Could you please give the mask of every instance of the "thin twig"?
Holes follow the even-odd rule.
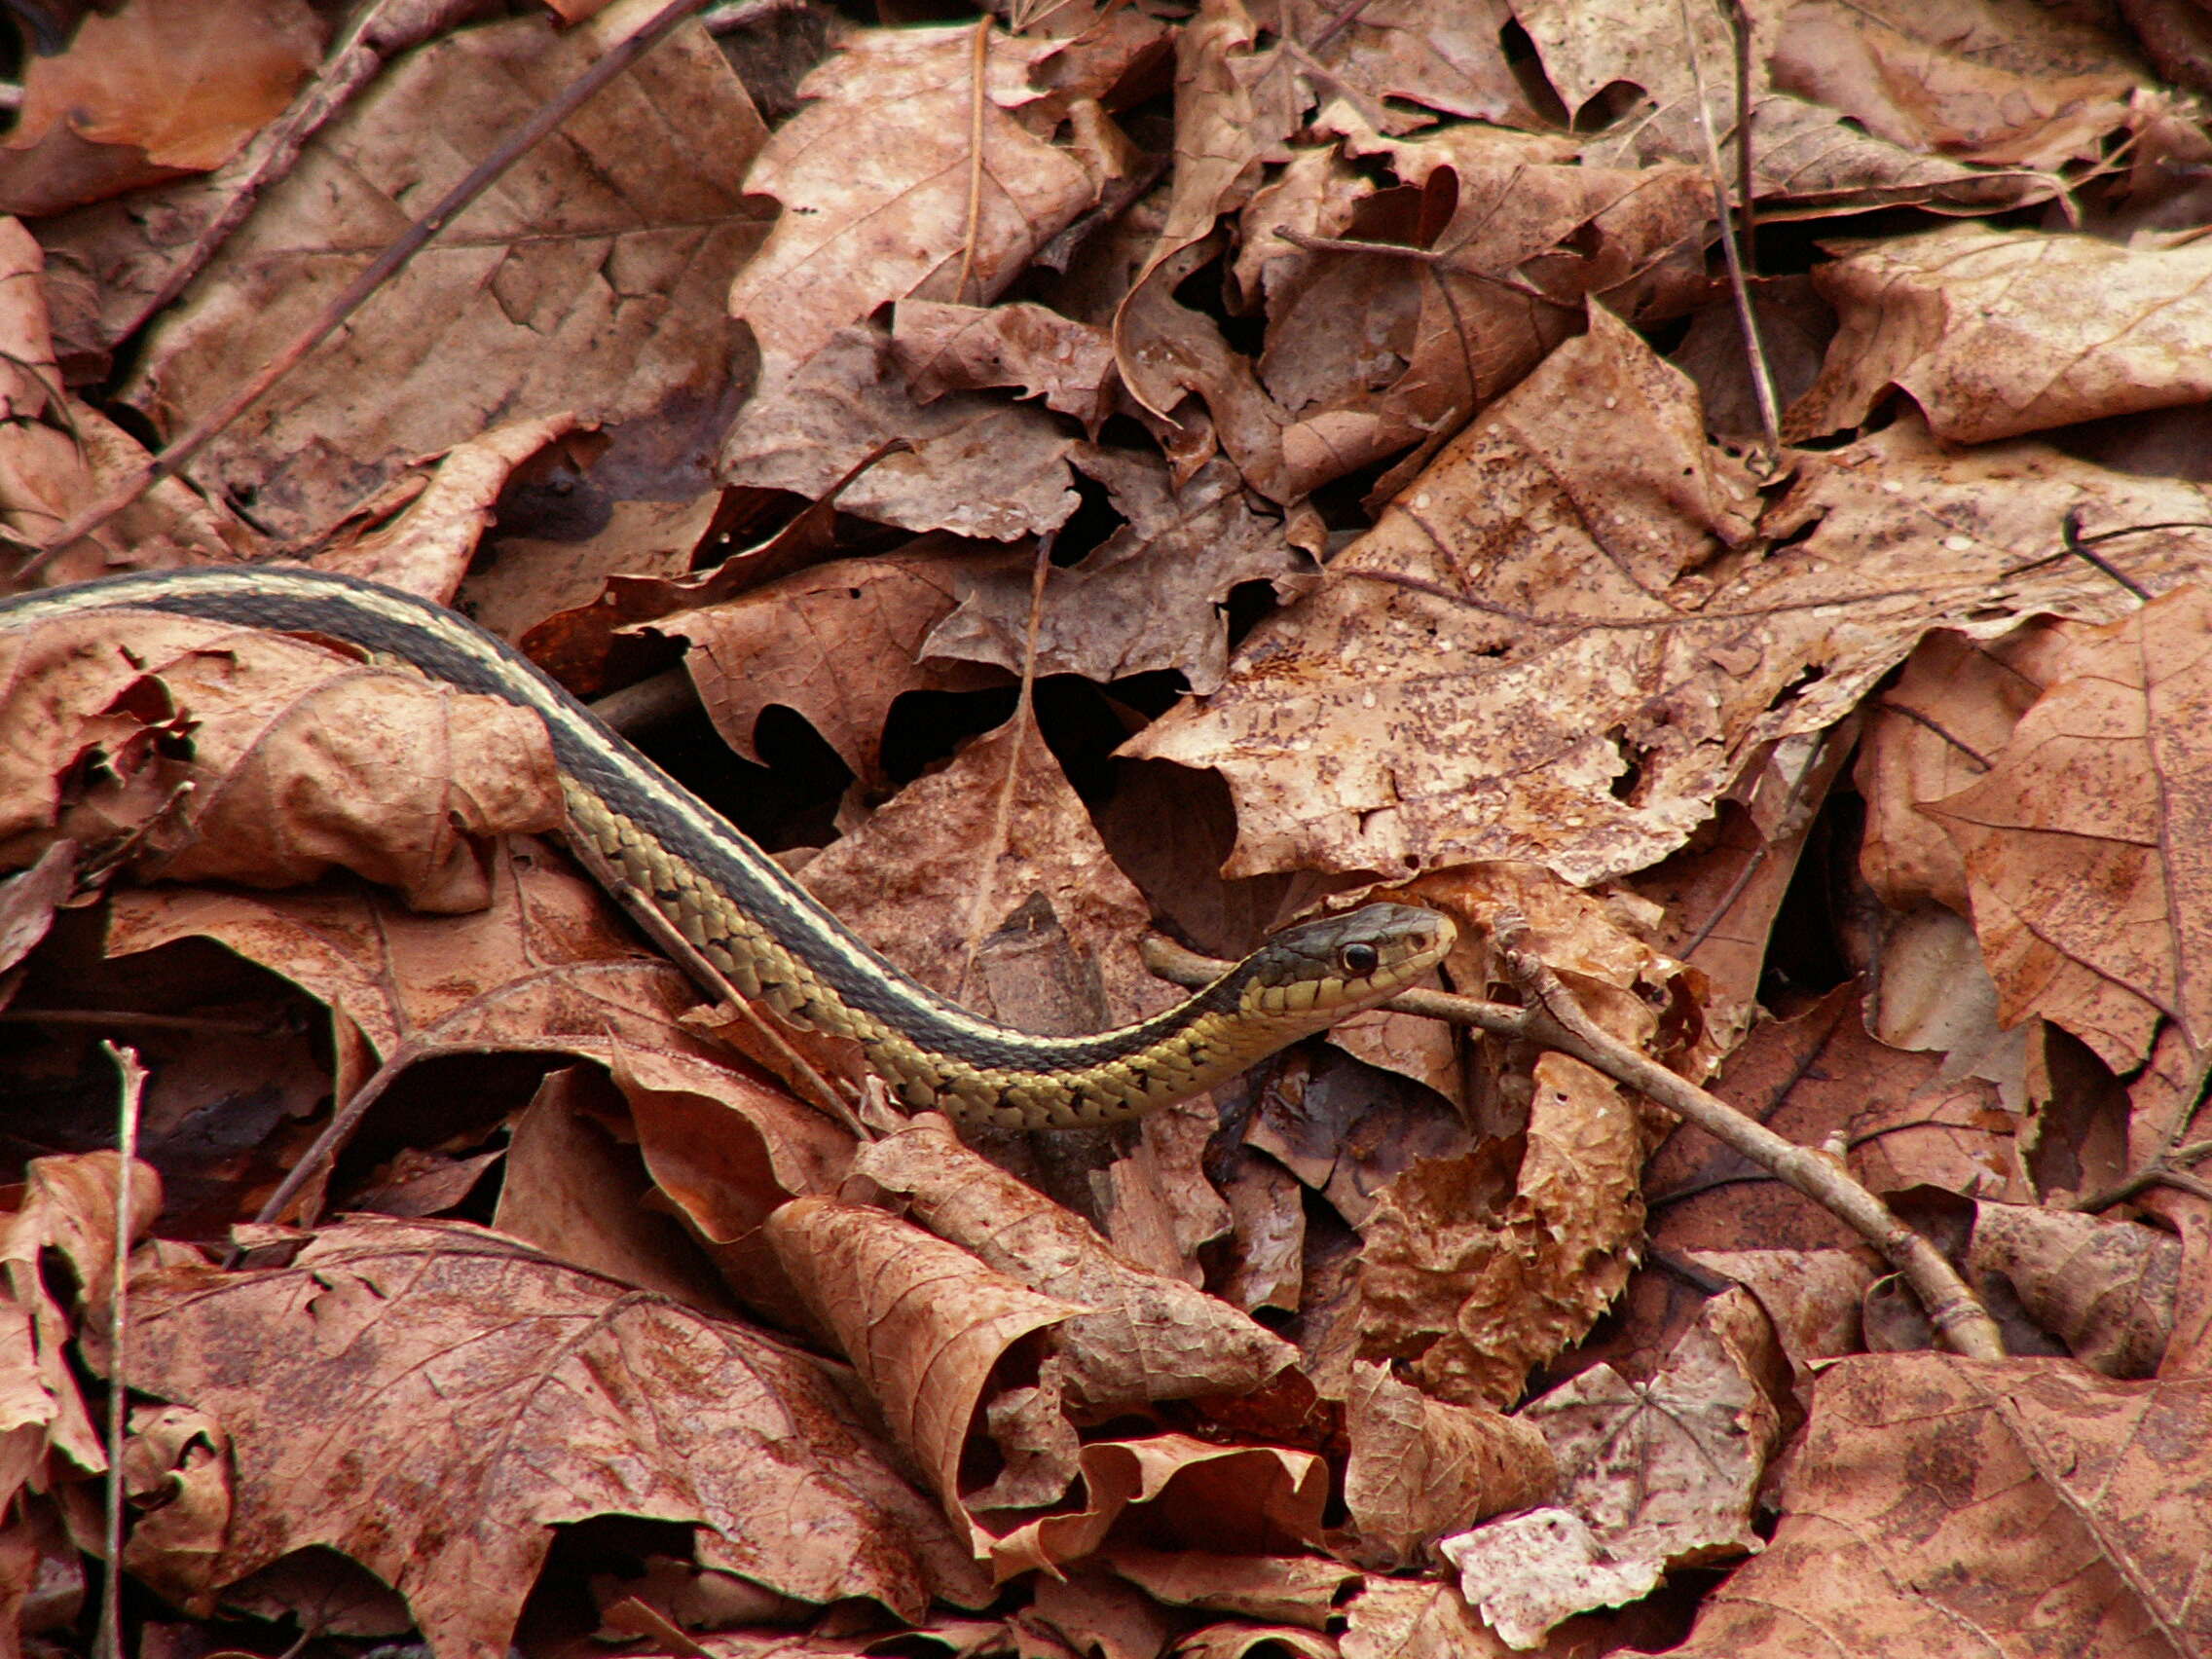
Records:
[[[1308,51],[1317,51],[1356,19],[1373,0],[1346,0],[1308,44]]]
[[[1018,788],[1026,735],[1032,722],[1033,695],[1044,604],[1055,535],[1050,533],[1040,537],[1035,559],[1021,672],[1003,780],[994,810],[991,833],[984,846],[982,865],[969,904],[965,940],[954,995],[956,1001],[965,999],[970,975],[989,921],[998,859],[1006,848],[1010,834],[1014,797]]]
[[[2154,597],[2150,591],[2093,551],[2089,543],[2080,535],[2084,510],[2078,504],[2068,510],[2062,523],[2062,542],[2067,552],[2088,564],[2142,602],[2147,603]]]
[[[123,1458],[128,1420],[129,1327],[129,1272],[133,1238],[132,1185],[142,1094],[147,1074],[132,1050],[103,1042],[102,1047],[119,1069],[122,1085],[118,1108],[118,1166],[114,1215],[115,1248],[108,1321],[109,1378],[104,1541],[106,1564],[95,1650],[104,1659],[123,1659],[121,1590],[125,1497]]]
[[[1740,219],[1740,245],[1743,264],[1750,272],[1757,270],[1751,88],[1751,44],[1752,22],[1744,0],[1728,0],[1734,52],[1735,100],[1735,129],[1737,155],[1737,203]]]
[[[1271,232],[1274,237],[1304,250],[1344,252],[1402,258],[1447,270],[1452,274],[1499,287],[1520,297],[1567,311],[1580,311],[1581,301],[1564,301],[1518,279],[1498,276],[1459,264],[1456,252],[1418,247],[1409,244],[1317,236],[1279,226]]]
[[[1677,0],[1691,72],[1711,183],[1714,191],[1721,241],[1742,332],[1748,365],[1759,412],[1769,470],[1780,466],[1781,446],[1779,403],[1759,334],[1743,256],[1738,245],[1728,200],[1729,188],[1714,129],[1689,8],[1689,0]],[[1748,145],[1748,129],[1738,136]]]
[[[1904,1225],[1834,1160],[1793,1143],[1601,1030],[1531,946],[1526,921],[1511,911],[1493,919],[1493,934],[1505,965],[1530,1002],[1521,1008],[1430,990],[1406,991],[1383,1005],[1391,1010],[1426,1015],[1538,1045],[1571,1056],[1676,1112],[1836,1216],[1884,1255],[1917,1293],[1935,1327],[1956,1351],[1972,1357],[1999,1358],[2006,1352],[1996,1324],[1950,1264],[1932,1244]],[[1187,986],[1207,983],[1232,965],[1200,957],[1158,939],[1146,941],[1145,960],[1154,973]]]
[[[977,18],[972,46],[968,186],[962,260],[952,298],[956,304],[969,304],[969,282],[975,267],[980,226],[983,172],[984,110],[986,98],[990,34],[995,18],[986,11]]]
[[[707,0],[670,0],[648,21],[605,54],[550,101],[515,128],[489,156],[394,240],[325,307],[304,331],[250,379],[101,498],[61,527],[45,549],[16,571],[18,579],[30,575],[186,464],[195,455],[310,354],[362,304],[523,156]]]

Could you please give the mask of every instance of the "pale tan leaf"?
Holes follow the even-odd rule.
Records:
[[[1765,1552],[1710,1594],[1692,1637],[1671,1652],[1688,1659],[1718,1659],[1811,1642],[1838,1652],[1955,1653],[1962,1628],[1992,1652],[2059,1651],[2091,1659],[2195,1653],[2212,1640],[2201,1564],[2207,1551],[2209,1385],[2202,1379],[2115,1382],[2063,1360],[1972,1361],[1926,1353],[1844,1359],[1823,1377],[1804,1445],[1783,1489],[1783,1521]]]
[[[1393,1566],[1418,1559],[1442,1537],[1495,1514],[1542,1501],[1551,1493],[1558,1472],[1544,1436],[1532,1421],[1434,1400],[1391,1376],[1387,1367],[1363,1362],[1353,1368],[1353,1384],[1346,1403],[1346,1430],[1350,1448],[1343,1493],[1363,1552],[1378,1555],[1377,1566]]]
[[[1016,387],[1027,396],[1041,397],[1048,408],[1079,420],[1095,438],[1098,425],[1113,412],[1118,387],[1110,337],[1103,331],[1032,303],[1016,302],[988,308],[907,298],[895,307],[892,328],[893,352],[916,399],[925,404],[949,391]]]
[[[2069,1210],[1982,1202],[1975,1206],[1969,1264],[1977,1276],[1995,1276],[2037,1323],[2063,1341],[2074,1357],[2097,1373],[2122,1379],[2156,1375],[2172,1333],[2184,1246],[2168,1233],[2136,1222],[2089,1216]]]
[[[1100,1557],[1116,1571],[1165,1604],[1198,1606],[1270,1623],[1293,1624],[1315,1630],[1324,1630],[1336,1611],[1336,1594],[1359,1575],[1356,1569],[1333,1561],[1309,1557],[1257,1557],[1213,1555],[1198,1551],[1169,1552],[1114,1544]]]
[[[2212,383],[2196,345],[2212,313],[2212,250],[2197,244],[2137,250],[2084,236],[1996,230],[1969,223],[1891,242],[1855,245],[1844,258],[1818,267],[1816,283],[1839,313],[1840,327],[1821,378],[1789,412],[1788,433],[1797,440],[1859,424],[1892,385],[1911,395],[1938,438],[1974,444],[2109,416],[2206,401]]]
[[[1444,1581],[1392,1579],[1371,1576],[1345,1610],[1347,1624],[1342,1642],[1345,1659],[1509,1659],[1514,1652],[1467,1602],[1456,1584]]]

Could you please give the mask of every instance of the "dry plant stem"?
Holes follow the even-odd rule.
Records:
[[[2149,591],[2092,550],[2081,535],[2082,511],[2078,507],[2069,511],[2062,523],[2062,541],[2067,552],[2086,563],[2143,603],[2148,603],[2153,597]]]
[[[860,1122],[837,1089],[767,1021],[635,886],[599,852],[586,836],[569,837],[571,851],[608,893],[611,894],[655,944],[684,969],[696,985],[732,1010],[758,1033],[790,1069],[786,1076],[805,1081],[813,1097],[809,1102],[863,1141],[874,1138]]]
[[[1523,281],[1461,266],[1448,253],[1403,244],[1315,236],[1279,226],[1272,233],[1276,238],[1302,249],[1311,251],[1333,251],[1399,257],[1444,269],[1455,275],[1485,282],[1530,300],[1564,310],[1580,312],[1581,304],[1563,301]]]
[[[345,1104],[288,1172],[253,1218],[255,1225],[272,1225],[278,1222],[310,1180],[334,1159],[367,1112],[405,1069],[418,1061],[449,1053],[476,1051],[468,1047],[419,1046],[403,1040]],[[237,1269],[245,1254],[242,1247],[233,1246],[222,1263],[226,1269]]]
[[[1528,943],[1527,923],[1506,912],[1495,918],[1493,930],[1506,965],[1531,1003],[1517,1007],[1434,991],[1405,991],[1382,1006],[1394,1011],[1420,1014],[1536,1044],[1568,1055],[1676,1112],[1841,1219],[1888,1259],[1918,1294],[1932,1322],[1955,1351],[1970,1357],[2002,1358],[2006,1352],[1996,1324],[1950,1264],[1933,1245],[1906,1227],[1834,1161],[1795,1144],[1600,1030]],[[1158,940],[1147,940],[1144,957],[1152,971],[1180,984],[1203,984],[1229,967]]]
[[[1017,789],[1026,734],[1031,722],[1039,637],[1054,535],[1041,535],[1034,563],[1022,666],[1003,783],[995,806],[991,833],[983,848],[983,859],[970,905],[959,975],[954,993],[956,1002],[966,998],[969,978],[987,924],[995,884],[996,862],[1009,841],[1014,795]]]
[[[131,1191],[141,1102],[146,1074],[134,1051],[104,1041],[102,1046],[121,1073],[118,1129],[119,1165],[115,1200],[115,1251],[109,1318],[109,1379],[104,1542],[106,1564],[95,1650],[104,1659],[123,1659],[121,1595],[124,1500],[123,1454],[128,1418],[129,1263],[131,1250]]]
[[[983,171],[982,157],[990,33],[995,20],[987,11],[977,20],[973,39],[971,65],[968,186],[962,258],[953,297],[956,303],[969,304],[969,284],[974,269],[980,219]]]
[[[2094,1214],[2130,1198],[2151,1186],[2163,1184],[2212,1198],[2212,1186],[2181,1167],[2212,1155],[2212,1140],[2195,1142],[2159,1154],[2139,1168],[2106,1188],[2078,1199],[2073,1206],[2078,1211]]]
[[[243,150],[205,180],[207,188],[230,193],[220,212],[200,231],[186,256],[180,260],[146,305],[145,315],[156,315],[175,300],[256,206],[263,193],[289,172],[308,141],[372,84],[391,55],[447,27],[470,10],[469,0],[447,0],[436,12],[425,15],[421,0],[378,0],[352,20],[311,80],[281,115],[255,133]]]
[[[1713,189],[1723,249],[1759,412],[1768,468],[1779,466],[1782,446],[1779,425],[1779,402],[1758,332],[1743,258],[1737,241],[1729,201],[1729,185],[1720,156],[1689,12],[1689,0],[1677,0],[1685,50],[1691,69],[1710,178]],[[1747,123],[1737,136],[1747,155],[1750,139]],[[1742,108],[1743,83],[1739,76],[1738,102]],[[1751,200],[1747,191],[1744,201],[1747,213]]]
[[[309,355],[363,303],[524,155],[680,23],[705,4],[707,0],[671,0],[645,23],[605,54],[551,101],[515,128],[493,152],[351,280],[300,335],[249,380],[109,493],[62,526],[43,551],[17,571],[18,579],[36,571],[188,462],[203,447]]]

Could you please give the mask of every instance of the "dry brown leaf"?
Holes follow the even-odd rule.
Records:
[[[1162,1433],[1143,1440],[1091,1442],[1080,1450],[1086,1507],[1027,1522],[990,1546],[994,1571],[1001,1580],[1032,1567],[1058,1566],[1092,1554],[1124,1511],[1142,1506],[1141,1534],[1164,1547],[1207,1548],[1251,1555],[1276,1555],[1319,1547],[1328,1484],[1325,1464],[1311,1455],[1269,1446],[1215,1446],[1182,1434]]]
[[[1527,1420],[1431,1399],[1391,1376],[1387,1367],[1364,1362],[1354,1366],[1346,1407],[1346,1429],[1350,1448],[1343,1491],[1362,1555],[1376,1555],[1378,1566],[1394,1566],[1418,1559],[1440,1538],[1497,1513],[1543,1501],[1551,1494],[1558,1472],[1539,1427]]]
[[[814,499],[824,495],[893,439],[907,449],[886,455],[846,486],[836,499],[840,510],[907,529],[1000,540],[1044,534],[1063,523],[1079,503],[1066,466],[1080,442],[1065,423],[1031,404],[1013,403],[992,393],[951,392],[923,404],[907,387],[885,333],[857,323],[832,332],[795,373],[749,400],[722,440],[716,477],[723,484],[789,491]]]
[[[1482,858],[1529,858],[1582,885],[1648,865],[1682,844],[1759,745],[1832,724],[1932,626],[1994,635],[2038,608],[2102,621],[2133,602],[2086,565],[2048,562],[2068,508],[2083,508],[2093,525],[2206,520],[2212,509],[2195,487],[2104,473],[2027,443],[1951,454],[1905,423],[1845,450],[1802,460],[1797,486],[1761,525],[1768,535],[1797,537],[1759,559],[1727,552],[1750,541],[1751,479],[1706,442],[1687,383],[1601,312],[1590,335],[1564,348],[1448,446],[1362,540],[1333,561],[1316,595],[1253,631],[1218,693],[1181,706],[1140,733],[1125,753],[1222,770],[1236,800],[1240,836],[1229,871],[1414,869]],[[2170,531],[2129,539],[2125,568],[2155,591],[2203,567],[2203,534]]]
[[[66,823],[129,829],[152,820],[135,861],[144,871],[176,880],[226,879],[272,887],[313,881],[336,865],[400,889],[418,909],[479,909],[490,898],[482,842],[498,834],[551,830],[563,821],[558,781],[541,721],[498,698],[461,696],[405,672],[364,665],[352,651],[190,618],[70,616],[0,639],[0,674],[20,738],[0,793],[10,806],[9,839],[19,849],[51,823],[79,767],[103,752],[119,781],[93,788]],[[191,762],[171,762],[155,746],[156,738],[189,737]]]
[[[1794,1018],[1760,1025],[1729,1061],[1715,1088],[1721,1097],[1800,1146],[1839,1145],[1857,1178],[1882,1192],[1929,1182],[2002,1198],[2026,1196],[2015,1141],[2018,1124],[1987,1084],[1969,1077],[1946,1082],[1940,1056],[1893,1049],[1867,1035],[1860,1014],[1861,988],[1850,982]],[[1861,1242],[1854,1232],[1750,1161],[1685,1126],[1655,1154],[1646,1180],[1655,1241],[1670,1249],[1851,1248]]]
[[[57,1453],[86,1475],[107,1469],[107,1455],[83,1399],[68,1352],[75,1314],[105,1320],[114,1286],[120,1158],[114,1153],[97,1152],[76,1156],[32,1159],[0,1238],[0,1270],[4,1270],[5,1291],[0,1303],[0,1487],[11,1502],[27,1482],[49,1489],[62,1470],[48,1470],[50,1453]],[[149,1165],[133,1165],[129,1225],[134,1237],[150,1226],[163,1205],[161,1179]],[[65,1310],[44,1284],[41,1256],[51,1249],[66,1262],[79,1286],[74,1309]]]
[[[1006,1387],[993,1382],[994,1369],[1026,1339],[1084,1311],[1081,1307],[1040,1294],[987,1268],[974,1256],[876,1208],[804,1197],[777,1209],[765,1223],[766,1238],[820,1324],[831,1331],[882,1411],[891,1432],[928,1476],[944,1506],[980,1557],[994,1541],[974,1517],[977,1508],[1036,1506],[1056,1501],[1077,1470],[1075,1438],[1049,1387]],[[1003,1469],[997,1480],[978,1492],[962,1478],[977,1415],[987,1408]]]
[[[134,1279],[130,1385],[209,1411],[230,1434],[235,1510],[222,1552],[208,1562],[202,1598],[290,1551],[317,1543],[356,1559],[402,1593],[428,1640],[457,1653],[501,1650],[557,1526],[601,1514],[628,1514],[699,1525],[701,1560],[809,1602],[869,1596],[912,1619],[938,1595],[972,1604],[984,1596],[961,1549],[815,1365],[746,1330],[616,1286],[473,1228],[362,1220],[319,1235],[286,1268],[226,1274],[192,1265]]]
[[[512,1122],[492,1226],[497,1232],[535,1247],[555,1260],[660,1295],[710,1316],[727,1316],[733,1306],[672,1218],[645,1207],[651,1185],[635,1152],[621,1146],[610,1131],[609,1117],[619,1121],[620,1096],[602,1080],[572,1066],[546,1076],[529,1104]]]
[[[1228,600],[1242,583],[1267,581],[1281,603],[1305,593],[1314,581],[1311,563],[1286,542],[1281,522],[1251,511],[1234,468],[1216,457],[1178,486],[1162,461],[1135,452],[1089,449],[1073,458],[1081,470],[1103,485],[1124,525],[1076,565],[1051,572],[1034,646],[1037,674],[1076,674],[1101,683],[1161,668],[1180,671],[1193,691],[1207,692],[1219,684],[1228,662]],[[974,565],[960,575],[961,605],[931,631],[922,654],[989,663],[1018,674],[1029,651],[1030,575],[1026,569]]]
[[[1101,1560],[1156,1599],[1168,1604],[1198,1606],[1268,1623],[1290,1624],[1322,1631],[1336,1612],[1335,1600],[1345,1585],[1359,1577],[1358,1570],[1337,1562],[1309,1557],[1231,1557],[1195,1550],[1168,1552],[1116,1544],[1101,1553]]]
[[[1228,1305],[1191,1286],[1145,1270],[1118,1254],[1082,1220],[993,1165],[959,1142],[948,1123],[933,1114],[859,1152],[853,1169],[903,1200],[906,1213],[931,1233],[973,1253],[993,1270],[1051,1298],[1088,1309],[1053,1329],[1049,1370],[1085,1420],[1101,1421],[1163,1399],[1248,1393],[1296,1359],[1296,1349]]]
[[[1710,1594],[1691,1640],[1670,1652],[1690,1659],[1822,1647],[1840,1652],[1955,1653],[1963,1630],[1990,1652],[2058,1652],[2094,1659],[2201,1652],[2212,1636],[2200,1564],[2211,1547],[2212,1475],[2206,1464],[2212,1387],[2202,1381],[2113,1382],[2063,1360],[1974,1361],[1925,1353],[1847,1358],[1823,1375],[1805,1443],[1783,1489],[1783,1522],[1765,1552]]]
[[[562,137],[482,198],[349,320],[346,331],[213,440],[187,468],[207,495],[251,500],[255,521],[282,535],[313,536],[401,465],[500,424],[568,411],[610,424],[653,415],[660,424],[698,422],[709,445],[726,417],[729,352],[721,299],[729,277],[765,229],[743,196],[743,171],[765,132],[735,75],[701,26],[681,28],[562,126]],[[654,9],[648,0],[628,0],[559,35],[530,17],[450,33],[394,62],[368,94],[322,129],[155,329],[126,395],[169,436],[232,392],[244,372],[289,345],[341,281],[368,263],[400,226],[475,166],[519,119],[537,109]]]
[[[1035,70],[1066,44],[1048,37],[1014,38],[985,26],[982,86],[976,86],[977,23],[855,30],[801,88],[808,103],[774,134],[746,177],[748,191],[777,199],[785,209],[762,247],[735,277],[728,310],[750,326],[761,349],[763,385],[774,386],[884,302],[916,298],[969,304],[992,299],[1067,225],[1096,203],[1118,174],[1112,151],[1093,144],[1057,145],[1050,140],[1068,103],[1034,85]],[[972,203],[971,122],[981,127],[980,192]]]
[[[986,570],[1012,569],[1026,600],[1031,559],[1019,553],[940,552],[927,539],[906,551],[824,564],[712,606],[658,618],[651,627],[688,642],[685,666],[717,729],[735,752],[757,762],[754,737],[760,714],[772,704],[790,708],[806,719],[870,791],[887,788],[880,748],[885,719],[900,695],[921,689],[967,691],[1001,682],[1002,677],[965,664],[922,661],[929,631],[956,608],[959,587]]]
[[[1930,899],[1965,915],[1971,911],[1965,867],[1956,847],[1920,808],[1969,787],[1986,773],[2024,712],[2071,664],[2073,643],[2084,630],[2056,620],[2035,619],[1995,640],[1977,641],[1947,629],[1932,632],[1917,645],[1894,683],[1870,706],[1854,779],[1867,805],[1868,820],[1861,851],[1861,868],[1877,895],[1893,909],[1905,911]]]
[[[1634,1110],[1615,1087],[1572,1059],[1551,1053],[1537,1060],[1528,1127],[1517,1161],[1502,1142],[1463,1158],[1423,1161],[1382,1189],[1361,1232],[1365,1244],[1358,1279],[1361,1349],[1369,1355],[1402,1358],[1422,1389],[1452,1403],[1502,1407],[1520,1396],[1529,1368],[1549,1359],[1586,1332],[1627,1281],[1629,1253],[1641,1232],[1643,1209],[1638,1183],[1643,1145]]]
[[[2061,1339],[2074,1358],[2104,1376],[2126,1379],[2156,1376],[2172,1333],[2184,1245],[2169,1234],[2137,1222],[2094,1217],[2068,1210],[2018,1205],[1976,1203],[1968,1264],[1979,1283],[1995,1277],[2041,1327]]]
[[[109,15],[93,14],[79,24],[66,52],[28,58],[17,125],[0,151],[0,203],[10,213],[46,214],[186,172],[206,171],[226,161],[262,124],[278,114],[320,56],[328,26],[304,0],[250,0],[211,15],[194,0],[131,0]]]
[[[334,544],[318,558],[318,567],[367,578],[449,605],[455,604],[484,533],[493,525],[504,495],[528,463],[579,425],[575,418],[566,413],[503,424],[462,441],[437,458],[419,494],[389,522]]]
[[[1177,1627],[1168,1611],[1129,1584],[1088,1564],[1066,1576],[1039,1575],[1034,1599],[1026,1614],[1017,1616],[1023,1625],[1045,1625],[1060,1638],[1072,1653],[1105,1659],[1158,1659],[1173,1640]]]
[[[1548,78],[1571,111],[1605,95],[1620,118],[1586,148],[1586,159],[1598,163],[1705,162],[1705,117],[1724,139],[1735,121],[1734,51],[1728,14],[1692,8],[1686,17],[1676,9],[1627,0],[1570,0],[1519,14]],[[1812,67],[1778,56],[1779,39],[1795,9],[1793,2],[1749,6],[1753,194],[1788,212],[1830,212],[1900,203],[1929,203],[1946,209],[1992,208],[2048,200],[2063,188],[2061,180],[2030,170],[1989,170],[1928,151],[1925,131],[1876,134],[1850,111],[1793,95],[1777,86],[1787,68],[1803,73]],[[1986,98],[2005,76],[1975,69],[1971,53],[2037,27],[2045,15],[2008,7],[1999,12],[1967,0],[1956,5],[1892,7],[1898,34],[1933,36],[1916,60],[1908,38],[1895,56],[1904,74],[1888,89],[1893,110],[1913,105],[1957,63],[1972,86],[1955,86],[1961,119],[1973,120],[1977,94],[1982,115],[2006,116]],[[2033,143],[2037,129],[2023,96],[2009,111],[2024,142]],[[2071,111],[2060,107],[2052,134],[2061,145],[2096,125],[2067,129]],[[1620,83],[1644,89],[1642,100],[1622,99],[1615,89]],[[2126,113],[2107,100],[2105,127],[2118,126]]]
[[[1361,1591],[1345,1608],[1347,1623],[1342,1641],[1345,1659],[1510,1659],[1514,1652],[1465,1601],[1456,1584],[1431,1580],[1389,1579],[1370,1576]]]
[[[1425,110],[1493,122],[1529,125],[1536,119],[1500,37],[1513,16],[1505,0],[1471,0],[1440,9],[1415,0],[1374,0],[1350,15],[1329,0],[1295,0],[1281,9],[1285,36],[1311,45],[1313,58],[1328,69],[1331,84],[1356,95],[1376,113],[1389,117],[1396,131],[1431,118],[1384,105],[1384,99],[1419,105]]]
[[[892,350],[915,398],[925,404],[947,392],[1011,387],[1043,400],[1047,408],[1079,420],[1094,440],[1100,424],[1113,412],[1119,387],[1110,338],[1104,331],[1026,301],[987,308],[908,298],[895,306],[892,327]]]
[[[1734,1281],[1756,1298],[1794,1375],[1801,1397],[1809,1399],[1817,1362],[1863,1350],[1860,1325],[1861,1304],[1876,1276],[1869,1251],[1762,1249],[1684,1251],[1686,1261]]]
[[[2212,386],[2195,346],[2212,316],[2212,251],[2197,245],[2136,249],[2083,236],[1995,230],[1970,223],[1890,242],[1856,244],[1816,271],[1816,283],[1839,313],[1840,325],[1821,379],[1789,412],[1788,433],[1798,440],[1860,424],[1892,385],[1911,395],[1938,438],[1974,444],[2103,417],[2206,401]]]
[[[294,895],[248,895],[206,889],[130,891],[115,898],[107,949],[125,956],[192,937],[204,936],[294,981],[326,1005],[387,1060],[404,1045],[420,1057],[443,1051],[527,1051],[571,1052],[608,1062],[630,1051],[664,1055],[708,1093],[721,1051],[693,1034],[682,1018],[695,1000],[682,974],[662,958],[646,954],[614,927],[597,891],[528,840],[504,843],[494,858],[492,904],[482,913],[458,917],[426,917],[399,911],[367,891],[321,890]]]
[[[807,863],[801,877],[816,896],[906,972],[978,1013],[1029,1030],[1063,1033],[1096,1029],[1160,1011],[1173,997],[1143,969],[1137,946],[1149,923],[1148,907],[1100,844],[1084,808],[1035,727],[1011,722],[972,743],[947,768],[912,783],[866,824]],[[1002,841],[997,813],[1009,767],[1014,766],[1013,800]],[[987,939],[972,969],[964,958],[973,930]]]
[[[2133,1071],[2147,1055],[2159,1019],[2171,1018],[2193,1050],[2212,1045],[2212,999],[2203,988],[2207,941],[2198,923],[2208,875],[2200,867],[2202,777],[2204,635],[2212,625],[2212,599],[2193,587],[2180,589],[2076,642],[2066,678],[2035,702],[1980,782],[1923,809],[1940,824],[1965,860],[1977,934],[2002,996],[2001,1019],[2010,1025],[2033,1013],[2077,1034],[2119,1073]]]

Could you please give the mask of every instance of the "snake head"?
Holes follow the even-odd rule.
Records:
[[[1246,962],[1247,977],[1240,988],[1247,1007],[1265,1014],[1299,1018],[1317,1027],[1382,1002],[1405,988],[1443,959],[1456,940],[1455,923],[1438,911],[1391,903],[1374,903],[1353,911],[1296,924],[1271,937]]]

